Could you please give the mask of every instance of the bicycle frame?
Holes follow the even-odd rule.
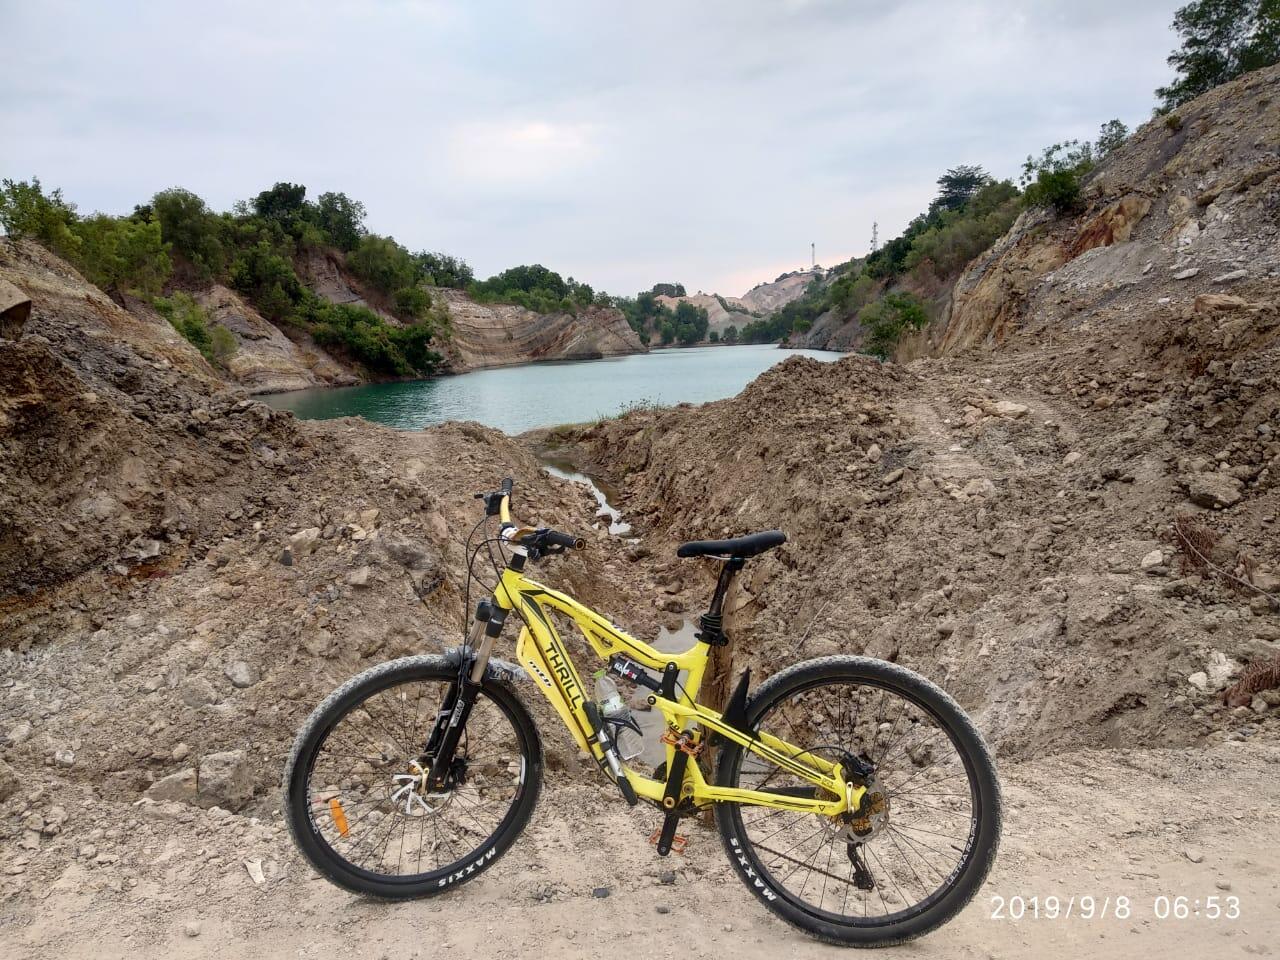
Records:
[[[574,622],[596,654],[603,660],[620,653],[648,668],[662,672],[670,664],[687,675],[681,700],[672,700],[654,692],[649,702],[662,713],[668,727],[702,738],[700,727],[737,743],[771,763],[811,783],[837,799],[825,800],[761,791],[716,786],[707,782],[697,763],[687,763],[679,796],[699,806],[717,802],[732,802],[833,816],[857,809],[866,788],[847,784],[842,767],[762,731],[749,734],[723,722],[722,714],[696,703],[712,647],[699,640],[688,651],[668,655],[634,638],[571,597],[526,578],[522,572],[507,567],[494,593],[494,603],[506,611],[515,611],[524,623],[516,644],[516,658],[564,722],[580,748],[603,766],[604,753],[583,706],[590,697],[546,609],[562,612]],[[623,765],[624,772],[636,795],[661,803],[667,785]],[[678,769],[673,763],[676,747],[667,742],[667,771]]]

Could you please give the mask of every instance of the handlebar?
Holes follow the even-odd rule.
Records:
[[[514,485],[513,478],[503,478],[498,493],[476,495],[486,501],[486,511],[491,516],[496,514],[499,518],[504,538],[515,542],[529,550],[532,558],[560,552],[566,549],[584,549],[585,539],[548,528],[532,529],[517,529],[511,518],[510,499]]]

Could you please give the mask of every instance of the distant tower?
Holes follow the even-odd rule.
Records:
[[[816,244],[811,242],[811,271],[816,264]]]
[[[878,248],[878,223],[873,221],[873,228],[871,240],[871,252],[874,253]]]

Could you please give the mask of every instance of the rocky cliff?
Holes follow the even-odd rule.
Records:
[[[451,330],[451,340],[448,346],[453,372],[552,360],[579,360],[638,353],[646,350],[620,311],[613,308],[589,307],[578,313],[540,314],[516,305],[479,303],[460,291],[437,288],[431,292],[447,308]]]
[[[812,271],[806,270],[783,275],[774,281],[757,285],[737,300],[747,311],[762,315],[770,314],[801,297],[816,274]]]
[[[1145,124],[1098,168],[1085,186],[1085,207],[1078,215],[1060,218],[1043,211],[1027,211],[1001,241],[967,268],[956,284],[943,320],[927,335],[927,348],[944,354],[1002,343],[1015,333],[1076,328],[1089,321],[1138,312],[1173,314],[1195,311],[1198,299],[1208,296],[1274,302],[1280,289],[1280,67],[1271,67],[1222,86],[1171,113]]]
[[[729,326],[735,326],[740,330],[747,323],[755,319],[738,298],[720,297],[709,294],[698,293],[681,297],[657,296],[655,301],[673,312],[680,302],[686,302],[706,310],[708,315],[708,332],[713,331],[722,335]]]

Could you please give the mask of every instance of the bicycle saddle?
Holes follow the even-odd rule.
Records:
[[[706,556],[724,556],[737,559],[743,559],[755,556],[787,541],[786,535],[780,531],[773,530],[754,533],[731,539],[696,541],[684,543],[677,548],[677,556],[682,558]]]

